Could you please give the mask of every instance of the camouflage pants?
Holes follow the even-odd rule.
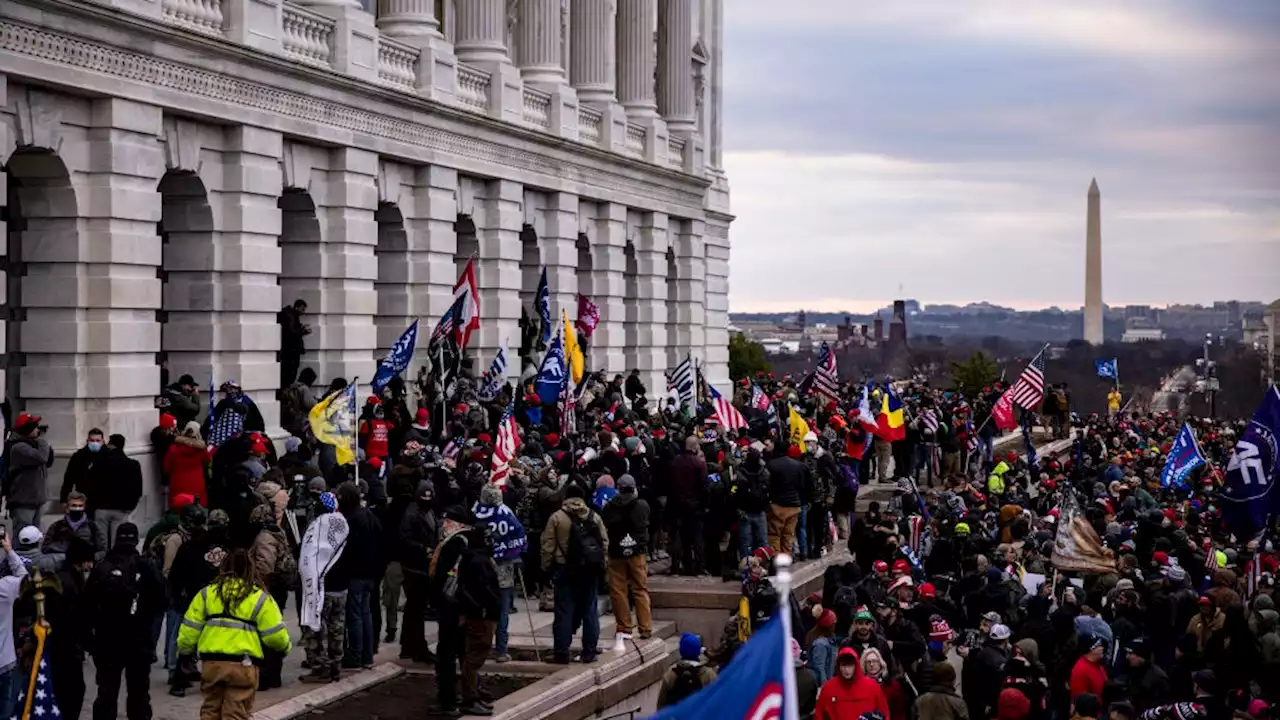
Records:
[[[325,593],[320,619],[321,627],[319,631],[314,631],[304,626],[302,630],[302,640],[307,661],[312,672],[316,674],[325,674],[338,670],[344,653],[346,601],[347,591],[333,593]]]

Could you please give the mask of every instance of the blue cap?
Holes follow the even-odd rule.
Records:
[[[686,632],[682,634],[679,645],[679,651],[681,659],[691,661],[698,660],[701,654],[702,648],[701,638],[695,634]]]

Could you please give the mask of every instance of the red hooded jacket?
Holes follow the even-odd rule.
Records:
[[[813,720],[858,720],[863,713],[879,710],[885,718],[890,718],[890,709],[886,698],[879,684],[863,674],[857,653],[851,648],[842,648],[837,657],[837,673],[823,685],[819,692]],[[847,658],[851,658],[855,668],[854,678],[848,681],[844,680],[839,671],[839,665]]]

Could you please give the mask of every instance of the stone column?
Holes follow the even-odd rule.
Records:
[[[657,100],[658,108],[672,133],[692,133],[697,129],[692,61],[693,13],[695,0],[659,0],[658,31],[658,51]]]
[[[666,254],[669,244],[668,215],[658,212],[643,213],[634,244],[636,261],[635,346],[630,349],[647,387],[656,393],[665,390],[666,350],[668,341],[666,327],[668,307],[667,288],[667,263]]]
[[[591,339],[591,351],[594,364],[612,374],[628,370],[624,353],[626,338],[624,323],[626,319],[626,280],[624,275],[626,268],[626,206],[617,203],[601,202],[598,206],[595,220],[588,233],[591,244],[593,300],[599,309],[600,321]],[[650,397],[656,390],[650,386]]]
[[[479,247],[477,266],[477,280],[481,310],[481,328],[473,335],[468,354],[485,362],[497,348],[509,342],[515,347],[519,342],[520,295],[522,280],[520,264],[522,247],[519,235],[523,225],[523,186],[519,183],[503,180],[493,180],[482,185],[482,196],[476,198],[477,212],[474,219]]]
[[[457,0],[456,11],[457,15],[456,26],[455,51],[459,60],[467,63],[504,62],[509,60],[505,41],[507,20],[506,3],[502,0]]]
[[[631,118],[655,117],[657,113],[654,76],[655,68],[654,40],[657,0],[619,0],[616,21],[617,92],[619,100]]]
[[[401,39],[415,37],[444,37],[440,31],[439,19],[435,17],[435,0],[377,0],[377,27],[384,34]]]
[[[728,366],[729,320],[728,316],[729,266],[730,251],[729,232],[729,217],[710,213],[704,229],[705,269],[705,361],[708,381],[718,388],[725,387],[729,382]]]
[[[611,0],[596,1],[586,0],[574,0],[572,4],[571,35],[571,83],[577,91],[580,101],[601,104],[614,102],[616,98],[616,4]]]
[[[557,316],[561,309],[566,311],[571,322],[576,318],[578,285],[577,270],[577,242],[579,197],[571,193],[554,192],[547,194],[547,205],[542,214],[542,231],[538,234],[543,262],[547,269],[552,313]]]
[[[675,337],[668,337],[669,346],[679,349],[688,348],[702,361],[706,362],[705,347],[706,343],[705,324],[706,267],[703,237],[703,220],[676,220],[671,223],[671,239],[677,274],[673,286],[676,295],[667,299],[668,319],[676,331]]]
[[[519,16],[517,25],[516,62],[526,83],[554,85],[563,83],[565,79],[561,56],[562,40],[561,0],[521,0],[518,6]]]
[[[220,321],[210,367],[194,374],[203,387],[211,373],[217,382],[235,377],[257,405],[270,435],[280,427],[280,404],[275,399],[275,389],[280,383],[280,367],[274,353],[280,348],[280,327],[275,321],[275,311],[284,305],[280,298],[280,224],[279,193],[283,183],[280,162],[284,140],[278,131],[242,126],[226,129],[220,187],[210,187],[210,204],[214,210],[214,228],[218,233],[219,256],[209,290],[220,299]],[[172,273],[168,284],[175,286]]]

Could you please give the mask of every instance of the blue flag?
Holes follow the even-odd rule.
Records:
[[[1099,359],[1095,361],[1096,365],[1096,372],[1098,377],[1118,380],[1118,359]]]
[[[535,389],[543,405],[555,405],[559,400],[568,376],[562,333],[556,331],[552,338],[535,381]]]
[[[492,505],[477,503],[473,507],[473,512],[481,526],[488,526],[492,529],[493,547],[493,558],[499,560],[512,560],[520,558],[527,546],[526,530],[509,506],[504,504]]]
[[[549,288],[546,269],[544,265],[541,274],[541,278],[535,296],[535,309],[539,315],[542,326],[542,341],[545,345],[550,342],[552,330],[549,296]]]
[[[782,605],[771,621],[754,632],[713,684],[650,717],[652,720],[699,719],[747,720],[753,718],[776,718],[780,720],[797,720],[798,710],[794,670],[785,619],[786,611]]]
[[[1186,487],[1186,481],[1189,474],[1197,468],[1205,464],[1206,460],[1189,425],[1184,423],[1171,448],[1161,475],[1160,482],[1161,486],[1167,488],[1172,487],[1180,489]]]
[[[415,349],[418,332],[418,319],[414,321],[402,334],[388,353],[380,363],[371,384],[374,394],[380,394],[390,380],[405,371],[410,363]]]
[[[1280,434],[1280,391],[1273,385],[1268,391],[1252,419],[1237,441],[1228,465],[1222,494],[1224,519],[1232,531],[1239,537],[1251,537],[1266,524],[1267,520],[1274,514],[1276,493],[1272,492],[1277,466],[1277,438]]]

